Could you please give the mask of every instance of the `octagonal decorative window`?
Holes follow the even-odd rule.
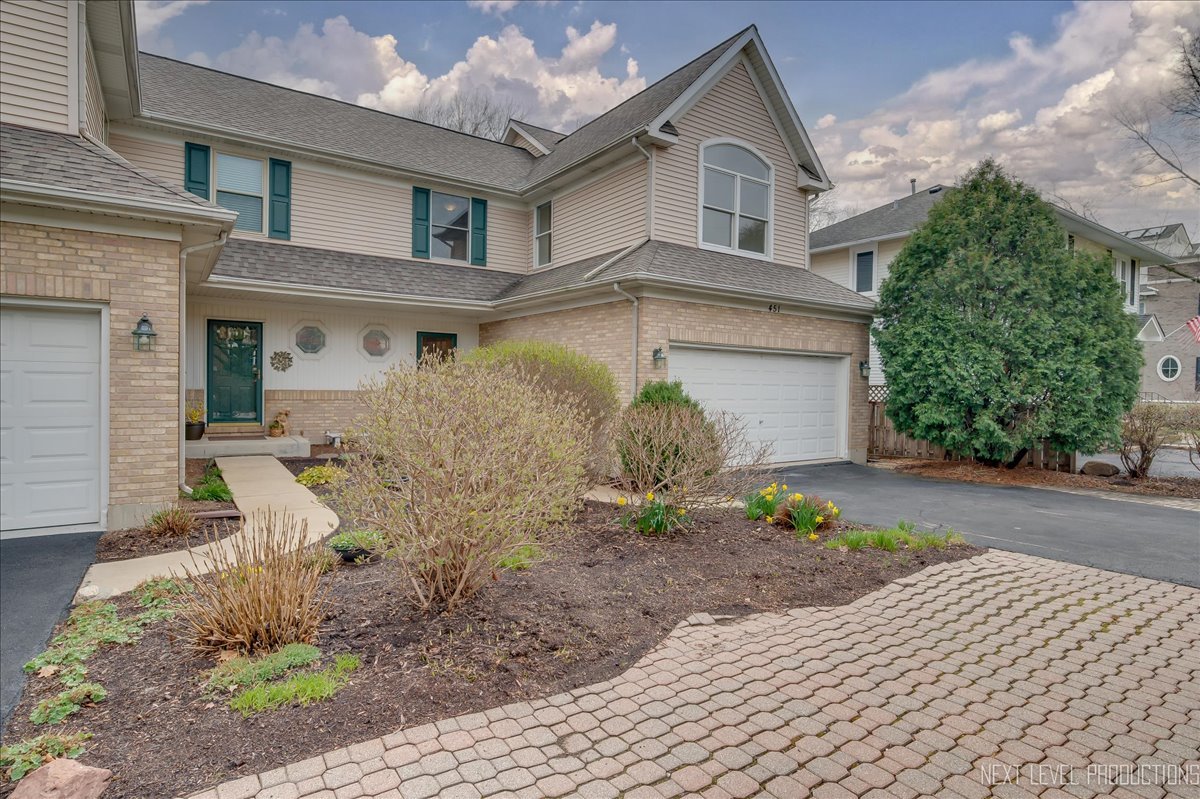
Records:
[[[384,358],[390,350],[390,336],[385,330],[375,327],[370,327],[362,335],[361,348],[364,353],[373,358]]]
[[[295,345],[302,352],[308,354],[317,354],[326,347],[326,334],[321,328],[314,325],[304,325],[295,333]]]

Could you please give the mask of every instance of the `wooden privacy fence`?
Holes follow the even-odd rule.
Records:
[[[892,422],[886,415],[886,387],[873,386],[870,391],[869,436],[868,454],[872,457],[905,457],[956,461],[963,460],[962,456],[952,453],[948,454],[944,448],[924,440],[916,439],[896,430]],[[1056,451],[1043,444],[1030,449],[1023,461],[1024,465],[1044,470],[1074,472],[1076,468],[1076,457],[1074,453]]]

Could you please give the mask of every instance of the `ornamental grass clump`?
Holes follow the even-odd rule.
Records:
[[[187,538],[195,530],[199,523],[196,517],[185,508],[176,505],[156,512],[149,518],[146,529],[151,536],[162,538]]]
[[[178,614],[188,630],[193,648],[209,652],[234,651],[242,655],[272,652],[292,643],[314,643],[328,604],[328,588],[320,585],[321,569],[307,550],[307,525],[286,514],[260,513],[251,518],[253,534],[242,532],[227,539],[228,546],[209,541],[209,556],[192,555],[194,569],[187,574],[195,590],[185,595]],[[199,558],[207,561],[202,568]]]
[[[575,403],[524,378],[516,367],[424,359],[419,367],[395,367],[363,384],[361,412],[347,438],[355,454],[347,459],[344,478],[334,487],[332,499],[341,514],[358,527],[377,531],[385,538],[415,603],[424,610],[453,610],[476,594],[499,572],[512,554],[543,541],[551,530],[571,519],[589,485],[586,469],[592,437],[587,418]]]

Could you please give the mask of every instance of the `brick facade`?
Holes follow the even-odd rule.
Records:
[[[869,407],[867,396],[868,381],[858,376],[857,363],[868,359],[869,334],[867,324],[786,313],[774,313],[708,304],[644,297],[640,299],[638,383],[670,378],[670,340],[740,347],[831,353],[846,356],[850,363],[848,451],[852,461],[865,462],[868,443]],[[626,397],[631,394],[631,306],[627,300],[485,323],[480,326],[480,345],[508,339],[533,339],[562,342],[611,367]],[[667,369],[655,369],[651,353],[660,346],[667,356]]]
[[[179,348],[178,242],[8,222],[0,223],[0,288],[5,296],[98,302],[109,305],[110,349],[108,356],[109,410],[109,469],[108,528],[138,525],[147,514],[172,501],[178,494]],[[133,351],[130,333],[142,314],[149,314],[157,334],[152,352]]]

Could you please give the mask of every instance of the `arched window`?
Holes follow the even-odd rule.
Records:
[[[771,182],[772,170],[770,164],[745,147],[721,141],[703,147],[701,242],[709,247],[762,255],[767,255],[768,249],[771,202]]]

